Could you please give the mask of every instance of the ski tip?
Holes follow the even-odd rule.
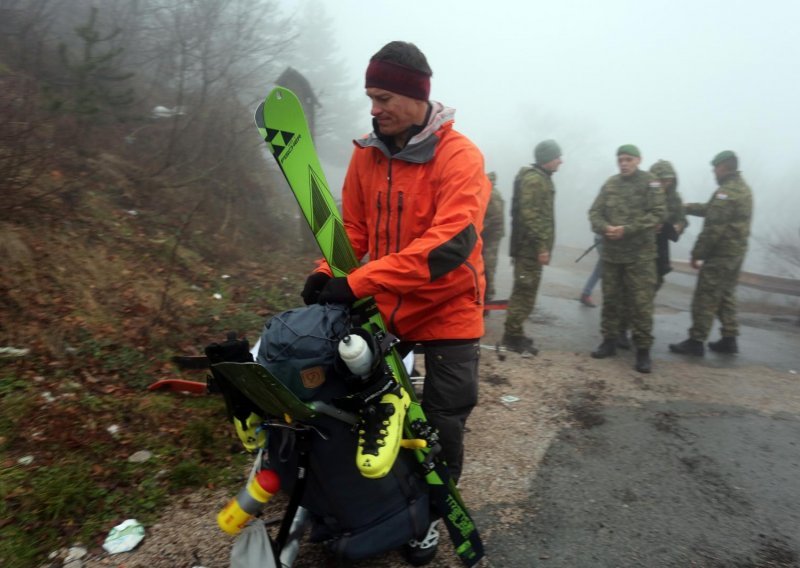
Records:
[[[254,118],[256,126],[260,129],[266,129],[263,116],[264,110],[264,100],[258,106],[255,112]]]
[[[299,97],[291,90],[285,87],[279,86],[275,86],[270,92],[267,98],[267,101],[284,101],[284,99],[289,100],[289,101],[294,100],[298,103],[300,103]]]

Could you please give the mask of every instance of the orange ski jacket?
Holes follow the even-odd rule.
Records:
[[[356,142],[342,191],[343,221],[357,258],[369,260],[348,275],[348,283],[358,299],[373,295],[390,330],[404,341],[421,341],[480,338],[483,334],[483,305],[485,282],[480,235],[492,187],[485,174],[482,154],[470,140],[453,129],[453,110],[431,101],[432,107],[427,124],[403,149],[393,155],[374,132]],[[324,261],[319,268],[331,273]]]

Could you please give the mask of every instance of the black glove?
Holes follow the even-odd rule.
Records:
[[[314,272],[308,277],[302,290],[301,295],[305,304],[308,305],[316,304],[318,302],[319,294],[331,278],[332,277],[322,272]]]
[[[319,295],[318,302],[320,304],[333,303],[350,305],[358,299],[354,294],[347,281],[347,277],[338,277],[330,279],[322,290]]]

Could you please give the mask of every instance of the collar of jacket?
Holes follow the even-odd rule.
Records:
[[[552,172],[550,172],[541,167],[539,164],[533,163],[532,165],[533,169],[534,169],[548,177],[552,177]]]
[[[421,130],[413,135],[404,148],[395,154],[391,153],[388,147],[374,131],[365,137],[353,141],[357,146],[364,148],[373,147],[378,149],[388,158],[397,159],[412,163],[427,163],[433,158],[439,138],[436,134],[438,130],[449,122],[453,123],[455,110],[435,101],[431,101],[431,108],[428,114],[428,120]]]
[[[723,177],[718,180],[718,184],[721,185],[725,183],[730,181],[739,179],[741,176],[739,171],[734,171],[736,172],[731,172],[727,174]]]
[[[637,168],[634,172],[628,176],[624,176],[620,173],[615,175],[621,180],[628,181],[636,181],[646,173],[642,170]]]

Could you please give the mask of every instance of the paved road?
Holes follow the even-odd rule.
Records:
[[[736,407],[674,401],[664,404],[649,403],[640,407],[600,405],[587,415],[585,400],[576,400],[574,408],[583,408],[584,427],[564,429],[550,446],[524,506],[533,521],[522,531],[511,529],[493,540],[492,566],[568,568],[575,567],[800,567],[800,418],[797,414],[778,417],[766,416]]]
[[[562,429],[549,446],[524,503],[514,504],[528,511],[530,522],[511,528],[493,540],[490,555],[493,567],[704,567],[713,568],[800,567],[800,404],[786,405],[791,411],[765,411],[755,401],[790,395],[800,401],[800,374],[795,383],[790,378],[800,370],[800,328],[796,324],[799,299],[740,288],[739,295],[743,307],[739,357],[726,357],[710,354],[690,366],[694,375],[683,378],[686,385],[719,388],[708,376],[713,373],[725,381],[726,373],[764,366],[788,378],[781,392],[757,392],[756,380],[731,381],[731,399],[741,404],[721,404],[668,396],[657,402],[644,398],[636,403],[606,394],[603,380],[593,381],[573,394],[568,409],[577,425]],[[599,309],[584,308],[575,299],[595,259],[589,257],[583,266],[571,263],[578,253],[561,250],[560,255],[571,260],[546,269],[540,306],[525,327],[542,349],[587,352],[599,343]],[[690,322],[688,310],[695,277],[672,273],[657,297],[655,372],[640,383],[646,389],[658,372],[683,359],[669,352],[667,344],[684,339]],[[487,319],[487,344],[497,340],[502,333],[502,314],[494,312]],[[510,265],[501,263],[498,281],[499,295],[507,294],[510,283]],[[483,509],[476,516],[490,520],[497,513]]]
[[[573,263],[581,251],[562,247],[556,251],[554,266],[546,267],[537,307],[526,326],[526,333],[535,337],[540,348],[561,350],[592,351],[602,339],[599,333],[600,308],[586,308],[576,301],[597,257],[593,252],[578,264]],[[739,286],[737,293],[741,305],[740,314],[741,334],[739,338],[741,357],[733,358],[709,354],[698,364],[706,366],[764,365],[775,369],[800,371],[800,326],[795,325],[800,317],[800,297],[770,293]],[[687,331],[691,324],[689,309],[696,276],[673,272],[667,276],[666,282],[657,295],[654,328],[655,342],[652,353],[656,367],[659,360],[674,360],[681,357],[670,353],[667,344],[681,341],[688,336]],[[498,297],[507,298],[510,293],[513,271],[507,257],[500,259],[497,276]],[[502,334],[503,312],[493,312],[487,320],[486,342],[498,341]],[[602,301],[601,286],[599,282],[593,294],[598,304]],[[710,340],[717,339],[718,333],[716,324]]]

